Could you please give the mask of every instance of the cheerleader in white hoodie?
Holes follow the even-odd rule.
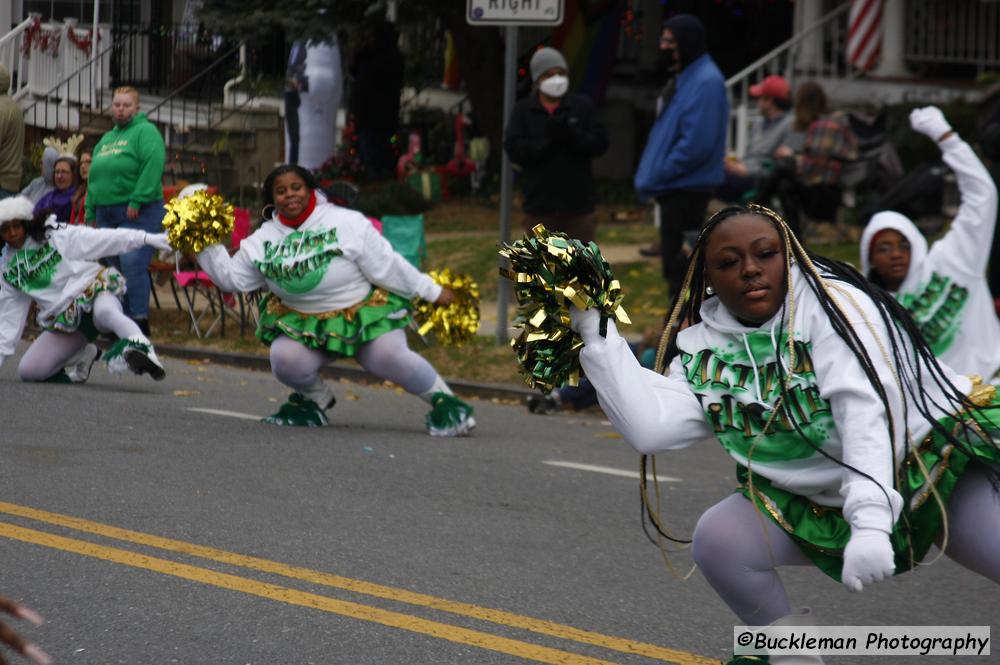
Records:
[[[957,215],[947,233],[930,247],[922,234],[908,218],[897,212],[883,211],[873,216],[861,237],[860,246],[862,274],[893,294],[915,319],[929,346],[939,358],[957,372],[991,378],[1000,370],[1000,326],[986,276],[997,216],[998,194],[990,174],[967,143],[952,130],[940,110],[934,107],[913,110],[910,117],[911,126],[937,143],[947,164],[956,174],[961,200]]]
[[[779,566],[812,564],[853,591],[915,566],[937,541],[950,558],[998,583],[1000,578],[1000,507],[994,487],[1000,455],[995,441],[1000,415],[993,386],[977,384],[938,363],[899,304],[871,286],[851,267],[806,253],[777,214],[758,206],[720,210],[701,230],[668,331],[675,331],[679,320],[691,325],[666,337],[660,353],[669,364],[668,376],[641,368],[611,320],[602,338],[596,310],[570,310],[574,327],[584,340],[580,361],[614,427],[643,455],[679,449],[714,436],[736,461],[741,488],[702,515],[693,534],[693,557],[707,580],[746,625],[796,625],[805,619],[792,609],[776,570]],[[779,665],[823,662],[816,657],[776,655],[769,662]],[[939,498],[947,508],[947,542],[941,543],[945,522],[937,509]],[[732,663],[760,663],[762,658],[736,659]]]
[[[208,247],[197,256],[201,267],[223,291],[252,291],[265,288],[270,292],[261,303],[261,320],[256,334],[269,348],[273,376],[295,391],[277,413],[263,420],[274,425],[321,426],[329,422],[324,412],[335,404],[334,394],[318,373],[332,358],[353,357],[374,376],[392,381],[431,404],[432,410],[424,420],[431,436],[467,435],[476,425],[472,407],[454,396],[450,388],[426,360],[408,348],[404,329],[409,321],[409,300],[415,297],[445,305],[454,295],[406,262],[360,213],[328,203],[309,171],[295,165],[281,165],[266,177],[262,190],[265,205],[274,208],[270,219],[242,243],[233,257],[221,244]]]
[[[100,334],[113,333],[120,339],[105,355],[110,370],[148,374],[158,381],[164,377],[164,371],[149,340],[132,320],[124,315],[120,300],[126,285],[121,274],[96,262],[99,258],[118,254],[147,245],[162,250],[170,250],[165,235],[132,230],[99,230],[83,226],[66,226],[32,215],[33,206],[26,197],[16,196],[0,201],[0,364],[12,356],[21,337],[32,301],[38,305],[38,324],[44,331],[29,348],[19,363],[18,372],[22,381],[84,382],[100,352],[91,342]]]

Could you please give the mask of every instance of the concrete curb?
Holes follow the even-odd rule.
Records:
[[[249,353],[228,352],[163,344],[157,344],[155,348],[158,355],[187,360],[207,360],[215,364],[265,371],[271,371],[268,357]],[[529,396],[538,393],[525,387],[502,384],[479,384],[458,379],[445,379],[450,387],[460,396],[469,398],[509,400],[522,402]],[[335,362],[327,365],[320,371],[323,376],[330,379],[343,379],[357,383],[380,384],[382,380],[353,364]]]

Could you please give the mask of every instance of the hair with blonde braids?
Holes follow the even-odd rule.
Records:
[[[910,402],[936,432],[969,457],[974,455],[966,437],[973,436],[989,442],[988,434],[961,418],[959,431],[949,430],[938,422],[934,409],[953,414],[974,411],[982,415],[982,410],[951,382],[908,313],[888,292],[868,281],[851,265],[812,253],[803,247],[780,215],[761,205],[726,207],[716,213],[701,227],[690,257],[682,286],[675,298],[657,353],[656,371],[662,373],[678,351],[676,340],[682,322],[689,325],[701,322],[700,310],[705,297],[705,249],[712,232],[720,223],[741,215],[761,216],[775,226],[782,241],[786,270],[786,306],[781,309],[782,325],[787,326],[789,354],[794,353],[793,330],[795,299],[792,284],[792,263],[797,264],[809,289],[813,292],[835,331],[855,356],[887,413],[890,439],[895,448],[897,439],[891,405],[870,352],[859,336],[838,300],[837,294],[854,303],[854,297],[843,285],[856,288],[873,301],[888,336],[888,347],[879,342],[879,353],[892,370],[903,402],[904,422]],[[802,439],[824,457],[873,481],[871,476],[833,457],[805,436],[793,414],[787,413],[788,420]],[[659,535],[678,542],[661,528],[659,518],[646,499],[645,460],[642,460],[642,496],[646,515]],[[786,398],[791,379],[782,363],[777,363],[781,393],[772,415],[776,415]],[[903,516],[909,512],[910,496],[906,483],[899,483],[898,473],[893,483],[903,499]],[[933,382],[941,391],[947,404],[935,403],[925,387]],[[902,460],[911,454],[908,432],[903,441]],[[991,469],[994,484],[1000,487],[1000,474]],[[909,519],[900,519],[905,534],[909,529]],[[788,367],[795,367],[794,356]]]

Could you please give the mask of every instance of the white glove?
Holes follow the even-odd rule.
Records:
[[[880,581],[892,575],[894,571],[894,553],[887,533],[877,529],[861,528],[852,530],[852,534],[843,554],[842,582],[849,591],[861,592],[864,585]]]
[[[932,106],[914,109],[910,115],[910,123],[913,130],[924,134],[936,142],[940,141],[943,136],[953,130],[939,108]]]
[[[168,242],[166,233],[151,234],[147,233],[144,240],[145,244],[159,251],[172,253],[175,251]]]
[[[600,313],[595,309],[580,310],[574,306],[570,306],[569,310],[571,321],[571,328],[580,335],[586,345],[596,342],[600,337],[599,329],[600,325]],[[608,326],[609,328],[614,324],[609,320]]]

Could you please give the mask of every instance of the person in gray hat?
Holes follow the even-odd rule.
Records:
[[[516,104],[505,132],[504,147],[513,162],[520,167],[519,177],[524,196],[524,229],[528,231],[539,222],[551,230],[561,231],[584,242],[595,240],[597,221],[594,213],[596,200],[592,170],[592,159],[604,153],[609,145],[606,131],[597,118],[594,103],[582,94],[570,93],[567,62],[559,51],[547,47],[537,50],[531,58],[529,67],[533,83],[531,94]]]

